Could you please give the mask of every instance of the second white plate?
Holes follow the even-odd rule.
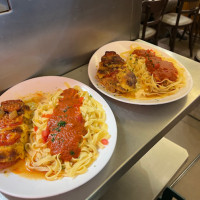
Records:
[[[96,88],[104,94],[110,97],[119,101],[132,104],[145,105],[154,105],[163,104],[175,101],[182,98],[188,94],[192,88],[193,84],[193,81],[191,76],[187,69],[183,66],[180,62],[176,61],[181,67],[185,69],[186,83],[186,87],[182,88],[176,93],[172,95],[164,97],[165,98],[156,98],[147,100],[133,99],[123,97],[110,92],[104,89],[95,77],[98,69],[99,63],[101,61],[101,57],[105,54],[106,51],[114,51],[118,54],[130,50],[130,46],[133,45],[135,47],[139,46],[145,49],[152,49],[158,51],[164,56],[170,58],[171,56],[161,51],[157,48],[152,47],[152,46],[137,42],[129,41],[117,41],[105,45],[98,49],[93,55],[90,60],[88,67],[88,73],[90,80]]]

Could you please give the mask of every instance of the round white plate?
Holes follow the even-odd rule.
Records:
[[[54,196],[62,193],[67,192],[80,186],[85,183],[91,179],[101,171],[108,162],[112,155],[116,144],[117,136],[117,128],[115,118],[109,106],[103,98],[96,92],[92,89],[86,85],[82,83],[75,80],[63,77],[55,76],[47,76],[43,77],[40,77],[27,80],[16,85],[8,90],[0,96],[0,102],[7,100],[15,99],[20,96],[24,96],[38,91],[51,92],[56,90],[60,88],[62,89],[66,89],[66,86],[63,84],[66,82],[72,87],[76,85],[81,86],[82,90],[86,91],[91,94],[93,98],[102,104],[104,109],[106,113],[107,118],[106,122],[108,125],[108,131],[111,136],[109,140],[109,144],[105,146],[105,148],[99,151],[99,155],[96,161],[90,166],[85,174],[80,175],[75,178],[70,178],[66,177],[60,180],[52,181],[27,179],[13,173],[11,173],[7,176],[1,173],[0,174],[0,191],[13,196],[24,198],[38,198]]]
[[[186,83],[186,87],[182,88],[176,93],[172,95],[162,98],[156,98],[147,100],[131,99],[116,95],[104,89],[95,77],[98,69],[99,63],[101,61],[101,57],[105,54],[106,51],[114,51],[118,54],[130,50],[130,46],[133,45],[135,47],[139,46],[145,49],[152,49],[158,51],[164,56],[169,58],[174,56],[165,53],[157,48],[153,48],[153,47],[148,45],[136,42],[130,41],[116,41],[118,42],[113,42],[105,45],[103,46],[94,53],[90,60],[88,67],[88,73],[90,80],[96,88],[104,94],[110,97],[119,101],[132,104],[145,105],[154,105],[167,103],[172,102],[181,98],[187,95],[191,89],[193,85],[193,81],[191,76],[187,69],[179,62],[177,60],[178,65],[185,69]]]

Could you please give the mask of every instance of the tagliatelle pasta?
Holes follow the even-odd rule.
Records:
[[[147,69],[146,63],[146,59],[148,59],[148,56],[139,56],[136,54],[134,54],[134,51],[141,50],[145,50],[140,47],[135,47],[132,45],[129,51],[121,53],[122,58],[124,58],[127,64],[127,67],[132,70],[137,78],[136,88],[134,92],[128,96],[132,96],[137,99],[144,99],[155,98],[155,97],[159,98],[174,94],[180,89],[185,86],[186,82],[184,73],[184,69],[180,67],[176,61],[174,59],[162,56],[162,55],[159,51],[153,50],[146,50],[153,54],[162,61],[166,62],[167,63],[172,63],[173,67],[177,70],[177,75],[176,80],[170,80],[170,76],[159,81],[155,79],[155,74],[151,74]],[[158,69],[159,71],[159,67],[158,65]],[[163,70],[167,70],[167,68]],[[157,66],[152,66],[155,67]]]
[[[44,133],[48,126],[50,121],[48,116],[51,116],[57,106],[58,107],[59,102],[62,98],[63,90],[59,90],[52,94],[43,94],[43,98],[42,102],[38,104],[37,108],[34,113],[33,120],[34,127],[38,127],[31,131],[30,137],[30,141],[25,146],[27,153],[26,160],[25,158],[26,165],[30,170],[34,170],[44,172],[46,180],[54,180],[65,177],[74,177],[87,171],[89,166],[97,159],[98,155],[98,149],[104,147],[101,141],[103,139],[109,139],[108,128],[106,122],[106,115],[104,110],[101,104],[94,99],[87,91],[83,91],[80,87],[76,86],[74,88],[78,93],[82,100],[83,98],[82,104],[80,107],[80,111],[85,122],[84,126],[86,130],[86,134],[82,136],[82,139],[79,144],[80,152],[77,158],[75,155],[77,153],[74,151],[70,152],[72,158],[68,161],[64,161],[61,154],[52,154],[53,150],[49,148],[48,143],[52,143],[53,144],[55,140],[61,139],[57,136],[63,127],[64,129],[65,123],[60,123],[58,128],[53,128],[54,132],[50,133],[51,139],[44,142]]]
[[[145,49],[137,45],[137,46],[131,45],[129,51],[123,52],[119,55],[114,51],[105,51],[105,54],[101,58],[95,78],[101,85],[106,90],[112,93],[116,96],[121,96],[126,97],[132,99],[143,100],[164,98],[164,97],[175,94],[182,88],[186,86],[186,74],[185,69],[178,64],[174,59],[168,57],[164,57],[159,51],[150,49]]]

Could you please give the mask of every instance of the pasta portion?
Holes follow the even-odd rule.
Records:
[[[178,92],[181,88],[185,87],[186,81],[184,68],[180,67],[178,63],[173,59],[162,56],[162,54],[155,50],[149,49],[144,49],[138,46],[136,48],[132,45],[129,51],[124,52],[119,55],[112,51],[106,51],[105,54],[101,58],[96,75],[96,78],[103,88],[104,88],[108,91],[113,93],[117,96],[121,96],[134,99],[145,99],[162,98],[166,96],[172,95]]]
[[[136,88],[134,92],[127,95],[133,97],[137,99],[144,99],[164,97],[170,95],[174,94],[181,88],[185,86],[185,80],[184,69],[180,67],[174,59],[170,58],[163,57],[158,51],[152,50],[145,50],[140,47],[134,48],[132,45],[130,51],[125,52],[120,55],[124,58],[127,64],[127,67],[132,70],[137,78]],[[154,70],[147,68],[149,67],[148,61],[153,69]],[[161,62],[164,66],[161,66]],[[145,51],[142,53],[140,52]]]
[[[76,151],[70,151],[71,159],[69,160],[64,160],[64,155],[60,153],[55,154],[51,148],[49,148],[49,143],[52,144],[55,142],[59,142],[58,144],[62,143],[62,139],[64,141],[61,135],[62,130],[75,126],[75,125],[61,121],[57,123],[58,127],[49,128],[49,131],[46,139],[44,140],[46,132],[52,118],[51,116],[55,113],[55,108],[59,108],[59,102],[62,102],[64,92],[61,90],[56,91],[54,94],[43,94],[43,101],[37,105],[37,108],[34,113],[33,120],[34,127],[30,135],[30,141],[24,146],[27,152],[26,161],[25,159],[26,165],[30,170],[34,170],[44,172],[46,180],[56,180],[65,177],[76,177],[77,175],[85,173],[90,165],[97,159],[98,155],[98,148],[104,148],[104,146],[100,140],[104,139],[108,140],[110,136],[108,133],[108,128],[106,122],[106,115],[104,110],[101,104],[94,99],[87,91],[83,91],[80,87],[76,86],[73,89],[78,92],[74,97],[82,100],[81,102],[80,111],[83,118],[82,123],[84,119],[84,126],[86,130],[86,134],[83,135],[79,143],[80,153],[76,155]],[[63,111],[63,116],[57,116],[60,117],[66,117],[70,118],[70,106],[67,106],[67,109]],[[72,139],[69,138],[68,141]]]

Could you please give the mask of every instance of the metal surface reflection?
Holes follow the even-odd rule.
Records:
[[[83,1],[79,0],[45,0],[41,1],[37,0],[10,0],[11,11],[0,14],[0,57],[1,63],[0,68],[1,72],[0,77],[0,91],[1,91],[21,81],[34,76],[49,75],[60,75],[67,72],[88,62],[89,58],[96,49],[105,44],[117,40],[128,40],[137,38],[140,18],[140,0],[135,1],[131,0],[124,1],[122,0],[105,0],[97,1],[87,0]]]

